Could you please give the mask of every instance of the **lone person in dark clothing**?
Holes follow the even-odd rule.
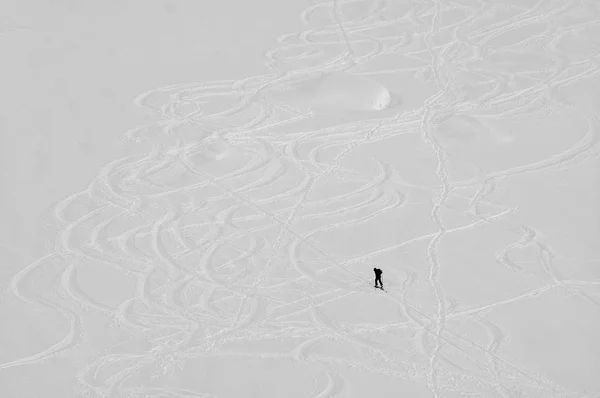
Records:
[[[381,280],[382,270],[377,268],[374,268],[375,276],[375,287],[378,287],[382,289],[383,289],[383,285]],[[379,282],[379,286],[378,285]]]

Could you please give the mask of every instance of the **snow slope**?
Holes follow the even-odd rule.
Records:
[[[380,1],[216,2],[169,1],[45,2],[30,0],[3,4],[2,42],[6,45],[2,101],[2,254],[6,260],[0,278],[0,385],[6,397],[467,397],[600,397],[600,238],[598,137],[600,100],[598,5],[583,1]],[[385,292],[373,288],[375,266],[382,269]]]

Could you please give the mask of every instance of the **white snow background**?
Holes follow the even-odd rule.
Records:
[[[600,136],[600,2],[580,0],[332,0],[261,1],[139,0],[76,1],[8,0],[0,3],[1,74],[0,167],[0,396],[8,398],[84,397],[227,398],[540,397],[600,397],[600,189],[598,143]],[[373,268],[382,268],[385,291],[375,290]]]

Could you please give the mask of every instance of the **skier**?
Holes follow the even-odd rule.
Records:
[[[375,285],[376,289],[378,287],[381,289],[383,289],[383,285],[381,280],[382,270],[377,268],[374,268],[375,276]],[[378,285],[379,282],[379,287]]]

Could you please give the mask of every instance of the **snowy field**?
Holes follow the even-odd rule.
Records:
[[[1,184],[0,207],[0,396],[8,398],[193,398],[600,397],[600,2],[580,0],[311,0],[263,1],[139,0],[76,1],[8,0],[0,4],[0,39],[2,46],[0,141]],[[375,267],[383,269],[384,291],[373,288]]]

